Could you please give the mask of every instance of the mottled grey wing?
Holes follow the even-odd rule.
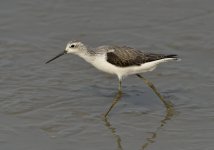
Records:
[[[166,58],[175,58],[178,56],[174,55],[166,55],[160,54],[144,53],[142,52],[126,46],[122,47],[115,46],[113,47],[112,48],[113,51],[111,51],[107,52],[107,61],[110,63],[120,67],[137,66],[138,66],[144,63],[150,62],[161,59]]]

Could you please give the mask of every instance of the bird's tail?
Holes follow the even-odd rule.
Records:
[[[165,58],[173,58],[175,60],[180,61],[181,59],[177,56],[179,55],[173,54],[169,55],[166,55]]]

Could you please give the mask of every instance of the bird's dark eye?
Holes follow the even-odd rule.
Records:
[[[70,48],[72,48],[76,46],[72,44],[71,46],[70,44]]]

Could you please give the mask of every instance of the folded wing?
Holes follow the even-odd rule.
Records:
[[[117,66],[121,67],[136,66],[140,66],[140,65],[145,63],[154,61],[166,58],[177,58],[177,55],[165,55],[161,54],[145,53],[134,49],[129,47],[124,46],[122,47],[116,46],[112,46],[108,51],[106,55],[106,60],[110,63]]]

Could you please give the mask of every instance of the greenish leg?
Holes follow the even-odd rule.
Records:
[[[119,82],[118,91],[122,92],[122,81],[120,79]]]
[[[120,79],[119,82],[118,91],[114,99],[113,100],[111,105],[108,110],[104,115],[104,117],[108,117],[107,116],[112,109],[117,103],[121,98],[122,96],[122,87],[121,89],[122,82]]]
[[[165,106],[167,110],[172,109],[172,107],[173,107],[171,103],[165,101],[161,94],[160,94],[156,88],[152,83],[152,82],[149,81],[145,78],[139,74],[136,74],[137,76],[143,80],[146,84],[147,85],[148,85],[159,98],[163,103]]]
[[[144,81],[146,85],[150,87],[153,91],[159,98],[164,105],[166,109],[166,113],[165,114],[164,119],[163,119],[159,122],[161,123],[159,127],[157,128],[155,132],[153,132],[151,137],[149,138],[147,138],[147,142],[142,146],[142,149],[145,149],[154,142],[157,136],[159,130],[163,128],[162,127],[166,124],[166,121],[171,119],[174,115],[175,114],[175,110],[172,103],[169,101],[165,101],[165,100],[157,90],[155,86],[149,81],[145,78],[139,74],[135,74]]]

